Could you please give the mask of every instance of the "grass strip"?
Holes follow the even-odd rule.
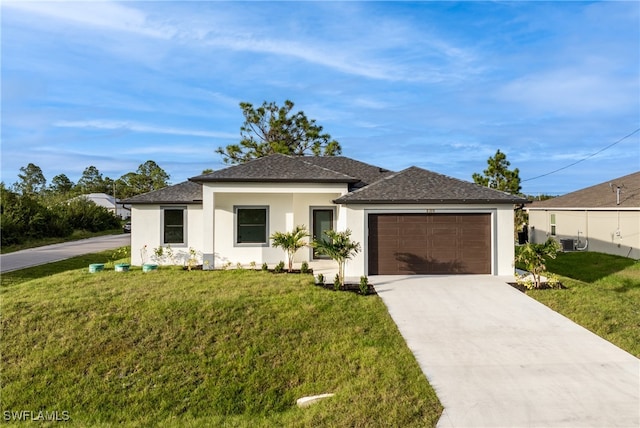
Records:
[[[566,290],[530,290],[527,294],[619,347],[640,358],[640,262],[626,258],[607,254],[591,252],[571,252],[569,253],[560,253],[556,259],[547,261],[548,271],[558,274]]]

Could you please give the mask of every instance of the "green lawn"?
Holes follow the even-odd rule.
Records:
[[[290,275],[248,271],[188,272],[171,268],[152,273],[107,271],[89,275],[87,264],[109,259],[109,253],[78,259],[2,275],[1,374],[2,396],[1,411],[67,411],[74,426],[156,426],[434,426],[443,409],[378,296],[363,296],[315,287],[311,275]],[[298,397],[329,392],[337,395],[304,410],[294,405]]]
[[[527,294],[632,354],[640,358],[640,262],[627,258],[592,252],[573,252],[569,253],[559,253],[557,259],[547,261],[547,270],[561,276],[561,282],[568,288],[565,290],[537,290],[527,291]]]

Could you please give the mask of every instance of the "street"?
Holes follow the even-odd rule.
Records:
[[[63,243],[33,248],[6,254],[0,255],[0,273],[8,272],[62,260],[77,256],[84,254],[88,254],[130,245],[130,234],[120,234],[116,235],[110,235]]]

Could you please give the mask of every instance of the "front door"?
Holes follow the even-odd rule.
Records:
[[[328,230],[333,230],[334,216],[334,209],[312,209],[312,237],[314,240],[327,239],[327,238],[324,232]],[[328,258],[322,255],[318,255],[314,248],[313,253],[313,258],[315,259]]]

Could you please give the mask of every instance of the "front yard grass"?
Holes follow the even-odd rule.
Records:
[[[2,411],[68,411],[71,426],[339,426],[434,426],[443,409],[379,297],[329,291],[313,285],[312,275],[280,275],[250,271],[184,271],[167,267],[153,273],[107,271],[89,275],[86,263],[82,268],[52,274],[26,273],[29,269],[2,275],[1,359]],[[305,409],[295,407],[296,398],[329,392],[337,395]]]
[[[557,259],[547,261],[547,271],[560,275],[560,281],[568,288],[565,290],[531,290],[526,293],[532,297],[637,357],[640,357],[640,262],[627,258],[592,252],[558,253]]]

